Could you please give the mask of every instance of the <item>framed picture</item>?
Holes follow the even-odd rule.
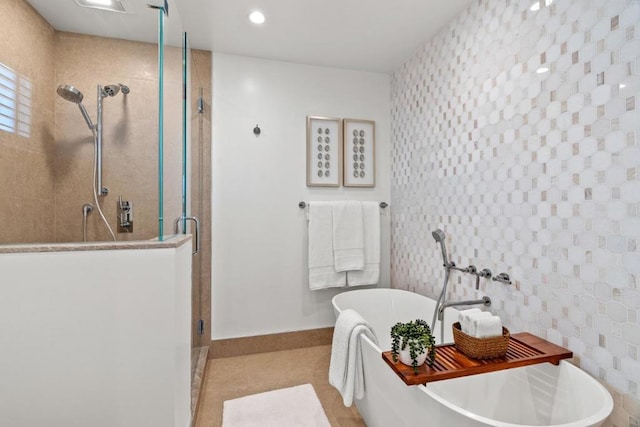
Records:
[[[375,122],[369,120],[343,119],[344,139],[344,161],[343,178],[345,187],[375,187]]]
[[[336,118],[313,116],[307,116],[307,186],[336,187],[341,186],[342,170],[342,132],[341,119]]]

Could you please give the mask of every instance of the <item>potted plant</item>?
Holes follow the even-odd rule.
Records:
[[[392,348],[392,357],[394,362],[398,362],[398,357],[402,363],[413,367],[414,373],[418,374],[418,367],[424,363],[428,355],[429,366],[433,366],[435,358],[435,340],[427,323],[421,319],[417,319],[406,323],[398,322],[391,328]]]

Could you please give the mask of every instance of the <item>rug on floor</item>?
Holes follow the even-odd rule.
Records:
[[[275,390],[225,401],[223,405],[223,427],[331,427],[319,400],[311,383],[298,386]]]

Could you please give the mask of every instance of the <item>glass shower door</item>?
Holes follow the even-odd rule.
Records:
[[[180,233],[190,232],[190,222],[196,221],[188,217],[189,187],[189,166],[187,160],[189,153],[189,122],[187,105],[189,82],[187,69],[189,53],[186,35],[176,9],[168,13],[163,7],[159,12],[159,106],[158,129],[159,136],[158,145],[158,239],[162,240]]]

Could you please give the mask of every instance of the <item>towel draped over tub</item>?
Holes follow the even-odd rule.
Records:
[[[354,397],[361,400],[364,395],[364,376],[360,335],[365,335],[377,345],[377,337],[370,326],[356,310],[346,309],[340,313],[336,322],[332,343],[332,350],[329,371],[329,381],[342,395],[344,405],[348,407],[352,405]]]

